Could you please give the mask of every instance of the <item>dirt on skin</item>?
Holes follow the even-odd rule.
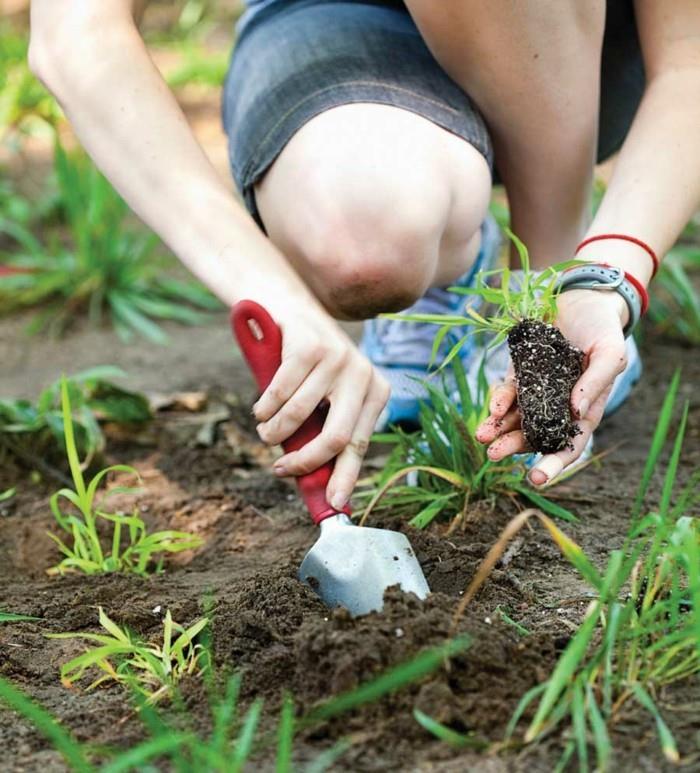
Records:
[[[509,331],[508,344],[515,371],[518,407],[521,413],[523,431],[530,448],[544,454],[555,453],[571,446],[572,439],[581,432],[571,411],[570,402],[572,390],[582,373],[583,353],[569,342],[556,327],[536,320],[523,320]]]
[[[41,617],[41,621],[0,625],[0,674],[43,703],[81,741],[126,748],[144,735],[122,688],[109,685],[90,692],[62,687],[58,677],[60,665],[82,650],[80,642],[46,639],[45,632],[97,631],[97,606],[144,637],[159,637],[166,608],[182,624],[193,623],[211,603],[216,667],[241,670],[243,707],[259,696],[265,699],[265,727],[273,728],[285,690],[292,693],[299,716],[329,697],[356,686],[450,637],[456,604],[484,555],[517,509],[507,500],[491,510],[475,507],[462,529],[448,535],[444,523],[419,533],[395,517],[371,523],[407,532],[433,592],[424,602],[390,589],[383,612],[352,620],[343,610],[329,611],[295,575],[300,562],[316,535],[290,485],[271,478],[267,453],[254,441],[249,413],[242,408],[217,424],[214,441],[203,443],[199,428],[164,418],[144,436],[109,442],[113,461],[133,463],[143,476],[143,491],[134,502],[150,527],[184,529],[200,534],[207,542],[197,553],[179,555],[161,575],[146,579],[119,576],[47,578],[44,570],[59,558],[45,531],[54,528],[46,499],[52,486],[32,486],[4,468],[0,472],[0,490],[19,482],[17,497],[0,504],[0,608]],[[356,771],[552,771],[561,752],[561,739],[555,734],[540,744],[496,755],[452,748],[435,740],[413,720],[415,707],[457,730],[498,742],[522,694],[546,677],[581,619],[588,602],[587,589],[540,528],[535,526],[518,537],[455,629],[471,637],[471,647],[429,677],[382,700],[303,731],[295,746],[295,762],[302,767],[343,736],[354,742],[333,769]],[[658,408],[674,366],[684,359],[683,394],[691,399],[688,436],[681,465],[682,479],[700,466],[700,407],[692,387],[700,377],[700,363],[679,347],[653,343],[646,354],[646,379],[634,396],[598,435],[598,449],[618,448],[553,493],[581,519],[565,529],[599,565],[621,541]],[[28,723],[11,712],[0,710],[0,771],[64,771],[62,759]],[[671,769],[660,757],[653,720],[630,708],[612,733],[619,770],[652,771]],[[700,747],[699,684],[692,682],[658,696],[689,769],[697,769]],[[210,724],[205,689],[192,679],[183,686],[184,701],[194,726],[204,731]],[[274,769],[271,753],[263,751],[252,770]],[[531,632],[525,637],[502,619],[501,610]],[[117,496],[114,507],[133,506],[134,500]],[[110,485],[126,485],[129,476],[119,474]],[[179,372],[182,383],[191,383],[196,374]]]

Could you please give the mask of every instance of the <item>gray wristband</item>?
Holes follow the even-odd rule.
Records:
[[[600,291],[611,291],[616,292],[623,297],[628,307],[629,313],[629,320],[623,331],[626,338],[629,336],[639,320],[641,316],[642,301],[636,288],[626,279],[623,271],[618,268],[594,263],[573,267],[563,273],[558,283],[559,292],[578,289],[588,289]]]

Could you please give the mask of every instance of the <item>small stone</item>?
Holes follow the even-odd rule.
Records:
[[[160,614],[162,607],[161,605],[157,605],[152,609],[152,613],[155,615]]]
[[[398,627],[395,630],[395,636],[398,638],[402,638],[404,635],[404,631],[402,628]]]

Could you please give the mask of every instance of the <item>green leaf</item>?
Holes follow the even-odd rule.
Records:
[[[16,622],[27,621],[33,621],[41,619],[41,618],[20,614],[4,612],[0,610],[0,623]]]
[[[276,773],[291,773],[292,769],[292,749],[294,733],[294,705],[290,695],[284,697],[278,730],[276,763],[275,768]]]
[[[578,522],[577,517],[567,509],[562,506],[543,496],[525,485],[518,485],[513,487],[513,490],[519,493],[520,495],[534,504],[544,512],[548,514],[568,522]]]
[[[651,713],[655,720],[659,737],[664,755],[671,763],[679,763],[680,757],[675,740],[670,730],[664,721],[659,711],[651,697],[638,683],[631,686],[633,691],[639,703]]]
[[[644,499],[655,468],[666,440],[673,413],[673,408],[678,391],[680,380],[680,369],[677,369],[674,373],[664,398],[663,402],[643,471],[640,483],[632,508],[632,516],[633,520],[639,517]]]
[[[470,639],[466,637],[459,637],[442,646],[426,651],[409,661],[397,666],[370,682],[334,698],[311,710],[300,722],[304,726],[344,713],[366,703],[374,701],[420,679],[430,673],[448,658],[466,650],[470,645]]]
[[[471,735],[467,735],[454,731],[416,708],[414,708],[413,715],[417,722],[426,730],[436,737],[454,748],[470,748],[480,750],[488,748],[489,744],[484,740],[476,738]]]
[[[91,773],[95,770],[88,760],[80,746],[67,731],[63,729],[51,715],[42,707],[27,697],[5,680],[0,677],[0,700],[32,722],[34,726],[52,745],[64,758],[74,773]]]

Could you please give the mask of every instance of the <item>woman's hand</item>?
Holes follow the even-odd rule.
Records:
[[[289,438],[310,415],[322,401],[328,401],[329,409],[321,434],[302,448],[284,455],[273,466],[278,476],[296,476],[311,472],[331,459],[336,458],[335,467],[327,488],[327,500],[338,510],[344,506],[352,493],[378,417],[389,397],[389,386],[336,323],[319,308],[314,308],[292,314],[272,310],[282,329],[283,337],[282,363],[273,380],[253,407],[259,436],[266,444],[277,445]]]
[[[568,340],[584,352],[584,372],[572,391],[571,406],[582,432],[572,440],[573,449],[565,449],[555,454],[545,455],[529,473],[530,482],[538,486],[544,485],[580,456],[590,437],[600,422],[615,378],[626,366],[625,346],[623,329],[627,321],[628,310],[623,298],[618,293],[593,290],[570,290],[559,297],[556,325]],[[477,430],[476,437],[482,443],[489,444],[488,457],[496,462],[512,454],[527,452],[528,447],[520,425],[520,418],[516,403],[516,387],[511,369],[508,379],[493,390],[489,407],[490,415]]]

